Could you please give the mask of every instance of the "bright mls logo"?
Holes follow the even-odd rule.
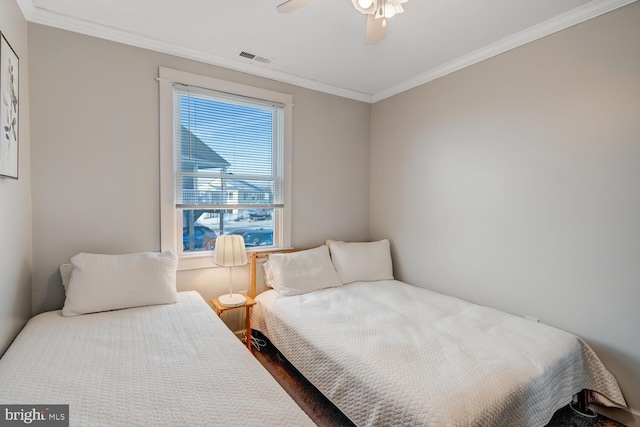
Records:
[[[41,427],[56,427],[69,426],[69,405],[0,405],[0,427],[21,426],[29,425]]]

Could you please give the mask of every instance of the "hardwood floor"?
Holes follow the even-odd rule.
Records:
[[[260,351],[253,351],[254,355],[311,419],[320,427],[353,426],[355,425],[297,371],[286,359],[282,358],[274,347],[269,344]],[[575,413],[567,406],[557,411],[551,421],[546,427],[624,427],[623,425],[599,415],[595,418],[583,417]]]

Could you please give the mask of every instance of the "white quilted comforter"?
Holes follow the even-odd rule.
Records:
[[[30,320],[0,361],[0,404],[70,404],[70,426],[253,426],[278,425],[299,426],[314,425],[310,420],[243,345],[226,327],[196,292],[181,292],[177,304],[142,307],[66,318],[58,311],[40,314]]]
[[[296,296],[279,296],[276,291],[268,291],[258,296],[253,312],[252,327],[264,333],[294,366],[357,425],[458,426],[542,426],[548,423],[555,411],[569,403],[573,395],[584,388],[596,391],[623,407],[625,402],[615,379],[604,367],[595,354],[581,339],[559,329],[395,281],[355,283]]]

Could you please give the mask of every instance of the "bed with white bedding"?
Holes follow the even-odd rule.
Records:
[[[192,291],[176,293],[177,303],[151,305],[65,317],[60,310],[39,314],[30,320],[0,360],[0,404],[44,405],[69,404],[70,426],[260,426],[269,425],[310,426],[314,424],[215,314],[198,293]]]
[[[253,328],[262,332],[295,367],[348,417],[358,426],[412,425],[491,426],[542,426],[548,423],[555,411],[569,403],[573,395],[584,389],[593,390],[620,406],[626,405],[616,381],[585,342],[571,334],[549,326],[393,280],[377,280],[322,287],[304,285],[304,292],[292,293],[269,290],[257,296],[252,318]],[[279,272],[267,272],[270,281],[283,279],[304,280],[304,272],[290,262]],[[285,289],[297,288],[290,280]],[[362,261],[351,259],[350,268]],[[340,260],[333,259],[339,273]],[[380,269],[380,261],[371,266]]]

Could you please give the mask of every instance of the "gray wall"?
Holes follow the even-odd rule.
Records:
[[[375,104],[372,109],[370,238],[391,237],[397,276],[412,283],[516,314],[532,316],[585,338],[617,378],[632,408],[640,409],[640,54],[640,3],[633,4]]]
[[[154,79],[162,66],[292,94],[294,98],[293,125],[292,244],[298,247],[318,245],[328,238],[366,239],[368,234],[369,144],[370,105],[200,63],[35,24],[29,24],[29,47],[33,63],[31,69],[33,217],[34,248],[33,313],[60,307],[64,299],[57,267],[78,252],[115,253],[160,250],[159,178],[158,85]],[[219,268],[180,272],[178,278],[179,290],[197,289],[208,299],[228,290],[229,270]],[[234,281],[248,288],[247,268],[234,271]]]
[[[30,170],[29,99],[29,86],[28,82],[29,56],[27,50],[27,24],[15,2],[10,0],[0,2],[0,30],[11,45],[20,59],[19,82],[19,180],[0,177],[0,354],[1,356],[31,314],[31,273],[32,255]]]

